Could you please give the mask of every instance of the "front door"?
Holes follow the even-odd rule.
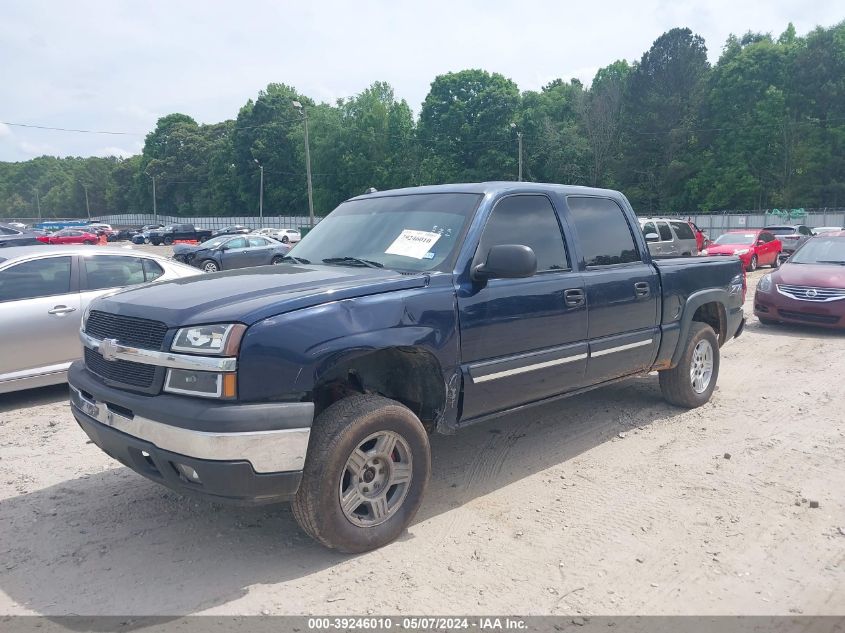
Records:
[[[587,369],[587,381],[593,384],[646,369],[653,363],[659,341],[658,329],[659,279],[654,265],[645,262],[633,237],[633,229],[621,207],[613,199],[570,195],[567,199],[569,216],[577,234],[582,263],[589,315],[588,335],[590,356]]]
[[[580,273],[573,269],[557,216],[550,200],[544,195],[520,195],[507,196],[498,201],[486,223],[475,258],[477,262],[483,261],[492,246],[498,244],[519,244],[531,247],[537,257],[537,274],[526,279],[494,279],[483,282],[469,282],[458,289],[458,304],[461,333],[461,354],[464,382],[463,419],[470,419],[571,390],[583,385],[587,354],[587,318],[583,280]]]
[[[21,372],[31,375],[63,369],[55,366],[68,363],[82,355],[78,335],[81,320],[80,297],[72,281],[72,256],[58,256],[26,261],[0,271],[0,329],[3,335],[3,350],[0,356],[0,375]]]

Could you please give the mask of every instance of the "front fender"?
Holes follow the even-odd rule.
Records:
[[[436,357],[444,375],[443,380],[458,364],[458,336],[455,297],[450,276],[444,276],[430,286],[347,299],[298,310],[265,319],[249,327],[241,344],[238,375],[239,401],[272,401],[308,398],[319,377],[338,362],[375,350],[399,347],[412,347],[425,350]]]

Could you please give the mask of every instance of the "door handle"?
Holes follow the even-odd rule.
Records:
[[[567,307],[577,307],[584,304],[585,298],[583,290],[579,289],[568,289],[564,291],[565,303]]]
[[[650,294],[650,284],[647,282],[638,282],[634,284],[635,292],[636,297],[648,297]]]
[[[61,315],[69,313],[76,311],[76,308],[63,305],[58,305],[50,310],[48,310],[48,314],[55,315]]]

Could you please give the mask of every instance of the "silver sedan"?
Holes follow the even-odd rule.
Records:
[[[159,256],[125,248],[97,248],[74,246],[25,246],[0,249],[0,393],[61,383],[66,380],[66,371],[72,361],[80,357],[82,352],[79,336],[81,318],[88,305],[94,298],[123,287],[202,274],[199,270]]]

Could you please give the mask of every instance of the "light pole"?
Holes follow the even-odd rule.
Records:
[[[314,215],[313,200],[310,149],[307,113],[299,101],[292,101],[292,105],[299,110],[303,117],[304,122],[305,140],[306,169],[307,175],[307,185],[309,208],[309,223],[310,227],[314,227]]]
[[[40,203],[39,193],[37,188],[34,190],[36,199],[37,206],[37,210],[39,223],[41,222],[42,217]]]
[[[151,176],[152,182],[153,209],[154,215],[154,224],[158,224],[157,208],[156,195],[156,179],[155,175]]]
[[[263,224],[263,191],[264,171],[264,167],[259,163],[258,159],[254,159],[254,162],[259,166],[260,172],[260,178],[259,201],[259,210],[260,224],[264,225]]]
[[[87,216],[89,220],[91,219],[90,208],[88,194],[88,186],[84,184],[83,183],[83,188],[85,193],[85,197],[86,205]]]
[[[523,181],[522,173],[523,175],[523,152],[522,135],[522,131],[518,130],[516,132],[518,140],[518,181]],[[515,123],[511,123],[511,128],[514,129],[517,127]]]

